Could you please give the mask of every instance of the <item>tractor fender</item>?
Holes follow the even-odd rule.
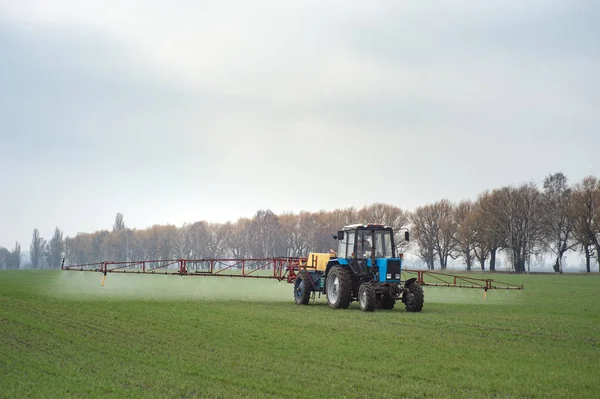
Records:
[[[408,279],[405,283],[404,287],[406,288],[413,284],[417,279],[418,278],[412,278]]]
[[[326,267],[325,274],[325,278],[327,278],[329,272],[332,267],[338,266],[341,264],[336,260],[338,259],[333,259],[329,261]]]

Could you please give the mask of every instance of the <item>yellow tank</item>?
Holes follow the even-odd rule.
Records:
[[[305,264],[301,264],[301,266],[318,271],[325,271],[330,258],[334,256],[333,254],[329,253],[309,253],[307,260]]]

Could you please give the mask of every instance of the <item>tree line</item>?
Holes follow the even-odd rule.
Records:
[[[590,272],[591,259],[595,257],[600,267],[600,184],[597,178],[590,176],[570,187],[565,176],[561,172],[546,177],[541,190],[533,183],[523,184],[519,186],[504,187],[480,194],[475,201],[464,201],[454,204],[446,200],[417,208],[411,215],[420,258],[433,270],[437,260],[441,269],[447,268],[449,258],[461,258],[469,271],[477,263],[483,271],[487,260],[490,271],[495,271],[497,254],[501,251],[505,252],[514,271],[523,273],[531,257],[549,255],[553,257],[554,272],[562,272],[564,256],[568,251],[579,250],[584,254],[587,272]]]
[[[586,177],[571,187],[562,173],[546,176],[541,189],[532,183],[504,187],[481,193],[476,199],[454,203],[446,199],[419,207],[412,213],[390,204],[376,203],[359,209],[349,208],[327,211],[274,214],[271,210],[260,210],[251,218],[244,218],[222,224],[200,221],[179,227],[172,225],[155,225],[144,230],[126,227],[122,213],[117,213],[112,229],[80,234],[64,238],[58,226],[48,242],[34,229],[30,249],[30,266],[36,268],[59,268],[64,256],[68,264],[96,263],[105,260],[123,261],[145,259],[195,259],[229,257],[233,258],[289,256],[305,256],[310,251],[327,251],[336,245],[330,235],[346,224],[375,222],[393,226],[396,232],[407,226],[411,231],[411,242],[402,249],[417,255],[431,269],[446,269],[450,259],[463,261],[468,270],[477,269],[495,271],[497,254],[504,253],[515,272],[524,272],[528,261],[535,256],[552,256],[555,272],[562,272],[564,256],[570,251],[579,251],[584,255],[588,273],[594,257],[600,266],[600,183],[595,176]],[[0,268],[20,268],[20,246],[18,241],[12,251],[0,247]],[[395,242],[402,242],[399,234]]]

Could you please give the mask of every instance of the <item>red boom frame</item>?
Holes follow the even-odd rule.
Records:
[[[115,262],[111,261],[65,266],[64,261],[60,269],[68,271],[78,271],[99,272],[105,275],[109,273],[154,274],[189,276],[203,276],[232,277],[285,280],[289,283],[294,282],[298,272],[305,268],[306,257],[276,257],[274,258],[251,258],[245,259],[223,258],[200,259],[152,260]],[[499,282],[493,279],[476,278],[466,274],[450,274],[427,270],[403,269],[403,273],[411,275],[415,274],[418,283],[423,286],[467,288],[492,289],[523,290],[523,285]],[[271,271],[265,274],[256,273],[260,271]]]

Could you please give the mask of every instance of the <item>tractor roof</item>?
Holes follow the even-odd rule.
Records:
[[[370,223],[368,224],[354,224],[348,225],[343,227],[342,230],[353,230],[359,228],[368,228],[383,229],[390,228],[389,226],[380,224]]]

